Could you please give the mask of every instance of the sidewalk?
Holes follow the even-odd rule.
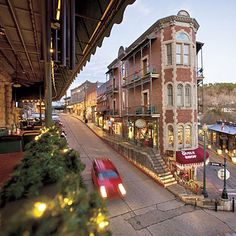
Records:
[[[220,201],[218,192],[216,192],[216,189],[213,183],[209,182],[207,184],[208,194],[208,198],[204,199],[203,195],[198,195],[193,193],[193,192],[179,184],[178,183],[167,187],[166,188],[177,197],[179,198],[187,204],[192,204],[192,205],[214,210],[215,208],[215,202],[217,201],[218,206],[218,210],[224,210],[229,211],[231,208],[231,201]],[[111,136],[104,131],[99,127],[93,123],[86,123],[85,125],[96,135],[99,137],[104,141],[109,144],[107,141],[112,142],[117,144],[121,144],[127,146],[132,147],[132,148],[141,152],[145,152],[144,151],[142,147],[138,147],[135,145],[120,138],[113,136]],[[79,118],[80,117],[74,116],[76,118],[82,122],[84,121]],[[147,173],[146,173],[141,169],[144,173],[152,177],[152,176]],[[127,157],[123,155],[127,160],[129,160]],[[154,177],[154,181],[159,182],[155,179]],[[138,167],[140,170],[139,166],[135,166]]]

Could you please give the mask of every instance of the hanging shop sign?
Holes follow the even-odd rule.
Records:
[[[145,128],[146,126],[146,121],[143,119],[139,119],[135,121],[135,126],[138,128]]]

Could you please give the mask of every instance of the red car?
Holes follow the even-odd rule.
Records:
[[[121,177],[120,176],[116,168],[109,158],[107,159],[104,158],[100,159],[96,159],[93,161],[92,172],[92,180],[94,184],[98,189],[103,199],[104,198],[109,198],[115,196],[122,196],[126,195],[126,191],[122,183]]]

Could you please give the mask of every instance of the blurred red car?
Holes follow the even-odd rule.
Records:
[[[110,159],[106,159],[105,158],[101,159],[96,159],[93,161],[92,170],[92,180],[94,184],[98,189],[103,199],[104,198],[108,198],[116,196],[122,196],[126,195],[126,191],[122,183],[121,177],[120,176],[116,168]]]

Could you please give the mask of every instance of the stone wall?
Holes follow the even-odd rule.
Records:
[[[10,128],[13,123],[13,118],[12,99],[12,90],[11,79],[9,75],[3,72],[0,72],[0,127],[6,127]]]

